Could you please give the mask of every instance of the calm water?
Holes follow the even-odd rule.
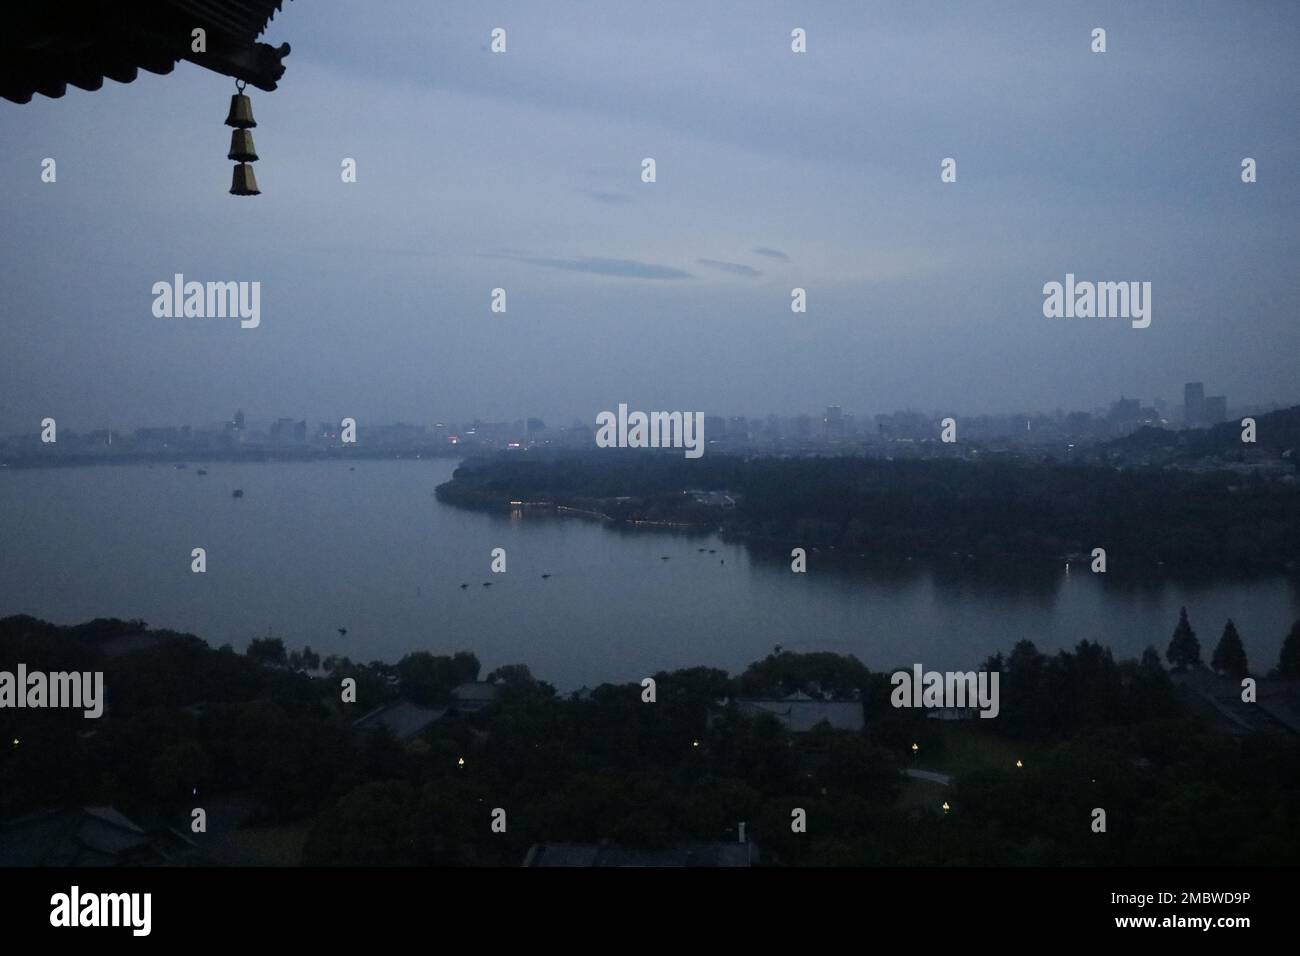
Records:
[[[411,650],[474,650],[486,669],[518,661],[564,690],[605,681],[633,681],[660,669],[709,664],[735,673],[779,644],[790,650],[853,653],[875,670],[920,663],[938,669],[966,668],[1026,637],[1047,651],[1097,639],[1127,657],[1153,642],[1163,653],[1184,603],[1208,658],[1227,618],[1234,618],[1255,668],[1275,665],[1282,638],[1300,613],[1300,594],[1281,577],[1244,584],[1132,586],[1079,569],[1032,582],[989,581],[966,574],[906,567],[896,574],[829,568],[814,554],[805,576],[711,536],[615,531],[585,520],[479,514],[441,505],[432,494],[456,464],[440,461],[207,464],[208,476],[160,465],[0,471],[0,616],[21,612],[68,625],[101,616],[136,618],[239,648],[268,631],[292,646],[392,662]],[[490,550],[507,549],[508,573],[490,574]],[[207,549],[207,574],[190,572],[190,550]]]

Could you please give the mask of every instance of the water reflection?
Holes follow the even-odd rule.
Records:
[[[0,535],[8,556],[0,564],[0,614],[29,613],[68,625],[100,616],[136,617],[240,648],[269,629],[291,646],[391,661],[413,650],[475,650],[486,669],[519,661],[564,690],[611,680],[637,680],[658,670],[703,664],[736,672],[781,644],[789,650],[852,652],[874,670],[921,663],[940,669],[970,667],[1028,637],[1047,653],[1097,639],[1123,657],[1166,646],[1184,604],[1208,656],[1228,616],[1237,623],[1252,664],[1267,670],[1300,609],[1296,586],[1285,579],[1176,581],[1133,572],[1112,555],[1106,575],[1061,566],[1025,568],[1009,562],[958,557],[940,560],[808,550],[808,573],[791,572],[790,546],[745,543],[690,529],[634,529],[522,506],[491,513],[466,511],[437,502],[431,490],[451,476],[449,461],[380,461],[354,463],[220,463],[202,480],[189,471],[131,466],[0,472]],[[189,552],[195,545],[208,548],[208,574],[189,573]],[[509,572],[490,574],[490,551],[506,548]],[[247,490],[244,499],[230,500],[233,486]]]

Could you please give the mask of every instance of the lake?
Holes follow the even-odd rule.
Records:
[[[968,669],[1025,637],[1047,652],[1095,639],[1126,658],[1153,644],[1163,653],[1185,604],[1207,661],[1229,616],[1236,622],[1254,671],[1274,667],[1283,638],[1300,612],[1300,592],[1282,576],[1242,583],[1134,583],[1089,573],[1085,564],[1024,579],[901,563],[891,570],[848,565],[811,553],[807,575],[710,534],[613,529],[589,520],[532,513],[488,514],[457,509],[435,501],[433,487],[451,477],[453,460],[418,461],[211,463],[181,469],[157,464],[0,471],[0,616],[24,613],[65,625],[100,617],[135,618],[243,649],[252,638],[273,634],[290,646],[391,663],[410,651],[475,651],[485,669],[520,661],[564,692],[600,682],[634,682],[658,670],[706,664],[736,673],[780,644],[787,650],[853,653],[871,668]],[[191,549],[207,551],[207,573],[191,572]],[[491,573],[491,550],[506,549],[507,572]]]

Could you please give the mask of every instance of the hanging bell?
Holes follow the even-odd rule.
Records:
[[[243,129],[254,128],[257,124],[253,117],[250,98],[242,93],[232,95],[229,112],[225,124],[232,127]]]
[[[240,162],[253,162],[258,159],[251,132],[247,129],[233,129],[228,159]]]
[[[242,162],[233,167],[233,178],[230,193],[239,196],[259,195],[260,193],[252,166]]]

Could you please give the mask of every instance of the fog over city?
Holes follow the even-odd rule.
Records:
[[[18,105],[0,101],[0,175],[6,183],[0,306],[7,344],[0,354],[0,433],[34,431],[46,415],[73,429],[223,421],[238,407],[261,419],[354,417],[361,422],[541,418],[590,422],[617,403],[728,414],[817,412],[831,404],[860,415],[911,407],[969,414],[1100,407],[1121,396],[1178,403],[1189,380],[1239,403],[1297,401],[1298,312],[1295,52],[1300,14],[1295,4],[1210,5],[1174,18],[1178,5],[1091,4],[1085,12],[1032,3],[928,10],[925,5],[789,5],[772,3],[432,4],[410,1],[389,4],[291,3],[262,38],[294,47],[277,92],[252,90],[262,196],[241,202],[227,195],[230,79],[182,62],[174,73]],[[261,282],[260,325],[242,329],[238,319],[155,318],[151,287],[180,273],[196,281]],[[1044,317],[1043,285],[1066,278],[1150,283],[1150,327],[1115,318]],[[509,55],[489,54],[489,32],[507,28]],[[791,27],[807,29],[808,55],[790,55]],[[1089,29],[1107,29],[1107,54],[1089,54]],[[1243,158],[1258,160],[1258,182],[1241,182]],[[340,181],[342,159],[356,159],[357,183]],[[490,311],[492,289],[508,291],[507,312]],[[57,184],[40,181],[45,157],[57,160]],[[790,311],[793,288],[807,290],[807,312]],[[956,182],[940,182],[941,160],[956,159]],[[656,160],[656,182],[641,182],[645,157]]]

